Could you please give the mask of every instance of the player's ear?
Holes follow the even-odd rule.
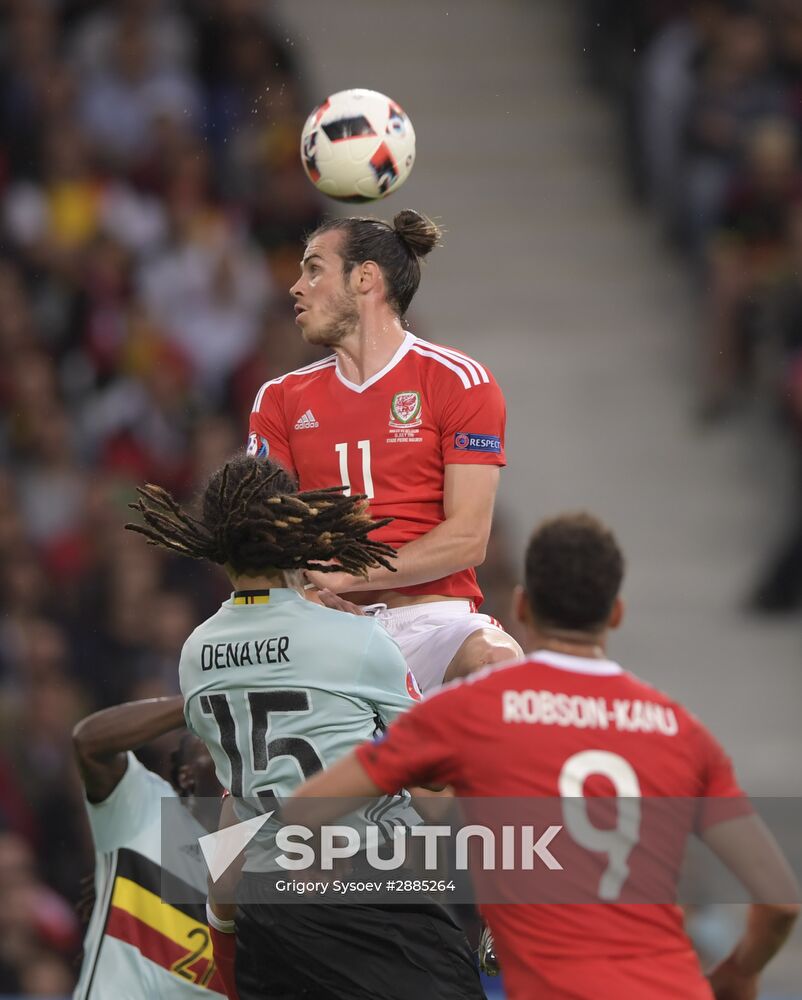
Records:
[[[183,794],[191,794],[194,790],[194,777],[191,769],[189,765],[183,763],[178,769],[176,773],[176,779],[178,786],[178,790]]]
[[[625,612],[625,603],[620,596],[615,599],[608,622],[608,628],[613,629],[619,628],[623,620]]]
[[[529,604],[527,593],[522,585],[516,585],[513,592],[512,604],[514,620],[526,626],[531,626],[532,622],[531,611]]]
[[[354,271],[355,275],[355,290],[364,293],[369,292],[379,287],[382,282],[382,273],[380,268],[376,262],[368,260],[357,265]]]

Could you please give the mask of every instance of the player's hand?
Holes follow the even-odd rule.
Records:
[[[320,597],[321,592],[313,583],[308,583],[304,585],[304,591],[303,595],[305,600],[318,604],[322,604],[323,603]]]
[[[341,597],[327,589],[321,589],[316,591],[316,599],[323,605],[332,609],[359,616],[364,616],[364,612],[361,607]]]
[[[736,964],[731,956],[723,960],[710,974],[708,978],[716,1000],[756,1000],[759,994],[759,974],[745,974]]]
[[[355,590],[359,584],[364,585],[365,581],[363,577],[354,576],[344,572],[326,573],[307,570],[305,576],[309,583],[313,583],[320,591],[327,590],[334,594],[338,594]]]

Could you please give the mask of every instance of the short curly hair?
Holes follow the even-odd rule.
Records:
[[[547,627],[590,633],[598,632],[606,625],[622,583],[625,567],[623,555],[611,530],[596,518],[585,512],[564,514],[545,521],[536,529],[528,544],[525,560],[525,582],[528,600],[534,617],[538,623]]]

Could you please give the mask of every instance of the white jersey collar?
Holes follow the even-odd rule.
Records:
[[[344,386],[350,390],[361,394],[391,371],[406,355],[417,338],[411,332],[406,332],[404,339],[395,353],[385,367],[361,384],[357,384],[347,379],[341,372],[338,357],[335,369],[336,376]]]
[[[575,673],[580,673],[601,676],[609,676],[623,673],[622,667],[617,663],[610,660],[576,656],[549,650],[539,650],[528,655],[527,659],[540,663],[544,663],[555,668]]]

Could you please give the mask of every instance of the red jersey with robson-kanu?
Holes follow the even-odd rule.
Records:
[[[334,355],[264,384],[257,394],[250,420],[248,454],[278,461],[297,477],[302,491],[341,484],[369,497],[371,514],[374,518],[393,517],[393,522],[373,535],[397,548],[421,536],[444,520],[444,467],[449,464],[504,465],[505,402],[496,381],[483,365],[456,350],[429,343],[408,332],[389,364],[361,385],[343,377]],[[436,594],[482,602],[474,570],[467,569],[444,578],[399,590],[407,594]]]
[[[479,905],[492,930],[510,1000],[541,996],[569,1000],[712,1000],[712,993],[684,930],[682,910],[670,904],[687,834],[750,811],[726,754],[705,727],[679,704],[611,662],[542,651],[516,663],[488,669],[438,691],[390,725],[380,742],[364,744],[356,753],[370,779],[385,793],[431,782],[453,786],[458,797],[502,797],[507,800],[544,799],[539,810],[559,810],[562,828],[548,848],[564,870],[546,873],[544,887],[557,905],[529,904],[519,892],[516,904]],[[618,796],[617,817],[593,818],[599,796]],[[646,906],[635,885],[660,885],[659,902]],[[600,903],[574,904],[577,876]],[[586,807],[571,821],[563,801],[578,799]],[[629,803],[627,820],[622,819],[622,802]]]

